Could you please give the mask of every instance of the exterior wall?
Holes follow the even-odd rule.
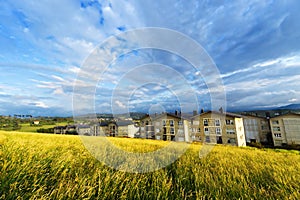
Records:
[[[172,141],[186,141],[185,134],[184,120],[178,117],[173,116],[166,114],[160,114],[162,115],[151,117],[147,117],[141,120],[140,127],[140,136],[143,138]]]
[[[117,131],[117,135],[121,137],[127,137],[128,135],[128,125],[124,126],[118,126]]]
[[[183,123],[184,123],[184,127],[182,128],[184,128],[185,140],[186,142],[190,142],[191,140],[191,138],[189,134],[189,121],[188,120],[184,120]]]
[[[289,144],[287,145],[296,144],[300,144],[300,115],[288,114],[289,115],[284,115],[276,117],[270,119],[270,123],[272,134],[274,145],[275,146],[281,146],[284,144]]]
[[[199,116],[195,116],[191,119],[190,128],[190,133],[191,141],[198,141],[198,142],[202,141],[203,138],[201,136],[200,120],[200,116],[198,115]]]
[[[108,126],[103,126],[95,125],[91,127],[91,134],[94,136],[107,136],[108,132]]]
[[[80,135],[90,135],[91,133],[91,128],[87,127],[82,128],[78,127],[77,129],[77,133]]]
[[[191,133],[190,133],[192,141],[200,141],[204,143],[208,143],[217,144],[215,143],[223,144],[227,144],[239,146],[244,146],[246,145],[244,129],[243,123],[243,119],[240,117],[218,113],[211,112],[207,112],[197,116],[193,117],[193,120],[199,120],[199,124],[192,122],[191,125]],[[193,132],[193,128],[200,128],[200,130]]]
[[[259,117],[252,116],[248,116],[244,118],[244,127],[246,138],[246,142],[250,143],[250,142],[254,141],[255,142],[268,142],[268,138],[267,136],[270,132],[269,124],[267,119]]]
[[[117,132],[117,127],[115,123],[109,123],[108,126],[108,135],[111,136],[117,136],[118,135]]]
[[[236,130],[237,142],[237,146],[246,146],[246,140],[244,130],[243,119],[241,118],[235,118]]]
[[[128,125],[128,137],[129,137],[133,138],[138,131],[139,131],[139,127],[134,126],[136,125],[130,124],[132,125]]]

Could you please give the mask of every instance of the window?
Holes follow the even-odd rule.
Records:
[[[170,126],[174,126],[174,121],[172,120],[170,120]]]
[[[175,132],[174,128],[170,128],[170,134],[175,134]]]
[[[150,125],[146,125],[145,129],[146,127],[146,131],[154,131],[154,126]]]
[[[166,121],[164,119],[162,122],[163,126],[166,126]]]
[[[204,119],[203,122],[204,126],[208,126],[208,119]]]
[[[209,134],[209,129],[208,128],[204,128],[204,132],[205,134]]]
[[[275,138],[281,138],[281,133],[276,133],[274,134]]]
[[[235,131],[232,129],[226,129],[226,134],[235,134]]]
[[[226,119],[226,125],[233,125],[234,124],[233,120]]]
[[[192,132],[196,132],[196,129],[194,128],[192,128]]]
[[[199,127],[198,130],[199,133],[201,131]]]
[[[160,131],[161,130],[157,128],[156,131],[156,133],[159,133]]]
[[[274,128],[273,126],[273,131],[280,131],[280,127],[276,126]]]
[[[183,122],[182,121],[178,121],[178,125],[183,125]]]
[[[221,135],[221,128],[216,128],[216,133],[217,135]]]
[[[208,136],[205,137],[205,142],[210,143],[210,137]]]
[[[150,122],[146,121],[145,125],[149,125],[149,123]]]
[[[179,135],[183,135],[184,133],[185,132],[181,129],[179,129],[178,132]]]
[[[272,124],[277,125],[279,124],[279,121],[277,120],[272,120]]]
[[[221,120],[217,119],[215,121],[215,126],[220,126],[220,121]]]

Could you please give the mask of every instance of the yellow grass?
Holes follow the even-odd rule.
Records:
[[[240,199],[300,199],[300,157],[299,152],[279,152],[272,150],[263,150],[251,148],[242,148],[226,146],[216,146],[205,158],[199,159],[199,151],[202,146],[198,144],[192,144],[189,149],[180,159],[160,170],[145,174],[124,172],[113,169],[96,160],[85,147],[78,136],[52,135],[32,133],[10,132],[0,131],[0,199]],[[118,138],[110,138],[113,143],[132,152],[144,152],[148,149],[153,150],[163,147],[167,144],[159,141]]]

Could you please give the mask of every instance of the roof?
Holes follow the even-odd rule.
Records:
[[[157,119],[164,117],[168,117],[167,116],[176,118],[181,119],[187,119],[180,116],[174,114],[168,113],[162,113],[160,114],[154,114],[150,115],[148,114],[144,117],[140,120],[142,120],[148,117],[149,117],[154,120]]]
[[[241,118],[245,117],[243,115],[235,114],[237,113],[223,112],[223,113],[215,111],[209,111],[193,116],[192,118],[198,117],[202,115],[209,114],[211,113],[212,114],[222,115],[227,116]]]
[[[90,128],[90,126],[88,125],[77,125],[77,128]]]
[[[252,115],[248,114],[244,115],[241,115],[245,118],[256,118],[263,119],[267,120],[268,118],[267,117],[259,116]]]
[[[66,126],[55,126],[54,129],[62,129],[66,128]]]
[[[104,121],[102,121],[97,125],[102,126],[108,126],[109,123]]]
[[[294,115],[298,117],[300,117],[300,114],[291,112],[289,113],[287,113],[280,115],[269,118],[271,119],[283,117],[285,117],[289,115]]]
[[[117,126],[127,126],[132,124],[134,123],[130,120],[121,120],[116,122]]]

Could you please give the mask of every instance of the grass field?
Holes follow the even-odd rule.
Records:
[[[240,199],[300,199],[300,157],[299,152],[295,151],[270,150],[224,146],[217,146],[205,157],[200,159],[198,153],[202,145],[192,144],[190,148],[182,157],[172,164],[160,170],[145,174],[124,172],[113,169],[96,160],[84,147],[79,137],[75,136],[39,134],[35,133],[10,132],[0,131],[0,199]],[[125,146],[127,150],[136,151],[157,148],[164,145],[164,142],[133,139],[110,138],[119,147]]]
[[[62,126],[67,125],[67,122],[59,122],[61,123],[57,123],[54,125],[47,125],[35,126],[31,126],[30,123],[26,123],[20,124],[21,128],[20,130],[17,131],[24,132],[36,132],[37,129],[43,128],[47,129],[48,128],[52,128],[56,126]]]

